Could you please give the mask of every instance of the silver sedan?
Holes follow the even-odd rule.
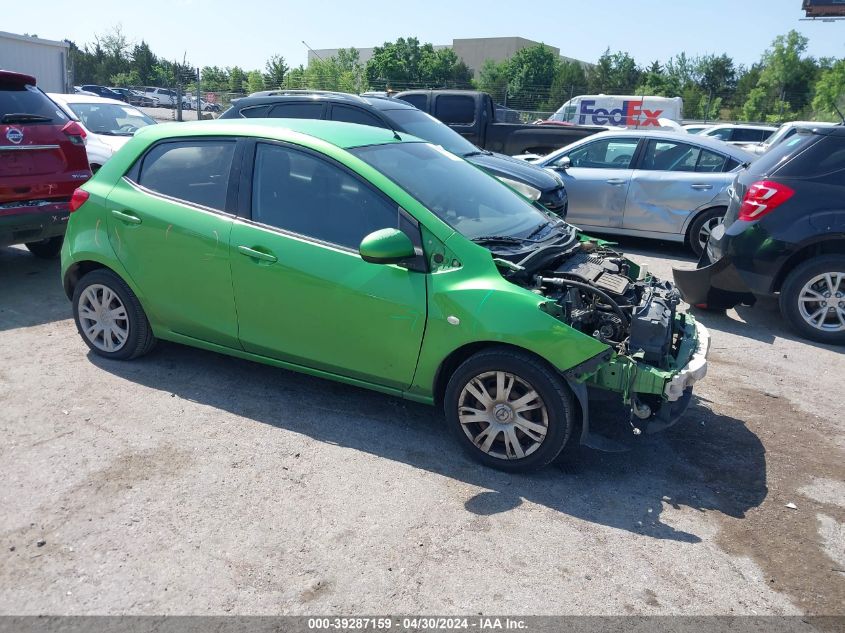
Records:
[[[556,151],[533,163],[557,172],[564,179],[569,201],[567,220],[587,232],[637,236],[688,243],[697,256],[701,253],[713,228],[721,222],[728,204],[727,190],[737,171],[755,158],[752,154],[716,139],[682,133],[643,130],[627,131],[620,130],[599,133]]]

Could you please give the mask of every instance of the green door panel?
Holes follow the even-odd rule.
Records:
[[[229,236],[233,223],[231,216],[206,211],[144,192],[121,178],[107,199],[107,219],[111,246],[135,284],[148,299],[147,311],[154,327],[164,328],[183,335],[230,347],[239,347],[229,257]]]
[[[231,235],[232,270],[241,344],[246,351],[395,388],[407,388],[413,378],[425,325],[426,309],[426,276],[397,266],[366,263],[358,254],[301,239],[242,222],[235,222]]]

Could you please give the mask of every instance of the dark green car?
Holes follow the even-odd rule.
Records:
[[[578,443],[603,444],[590,428],[587,387],[614,391],[629,406],[635,433],[654,431],[674,423],[689,404],[692,383],[705,375],[708,336],[692,317],[677,312],[678,296],[672,285],[643,274],[635,264],[576,230],[477,168],[437,146],[379,128],[319,121],[247,120],[161,125],[143,129],[75,195],[62,255],[62,276],[80,334],[93,352],[112,359],[132,359],[148,352],[160,338],[340,381],[443,407],[450,427],[468,451],[487,465],[514,471],[542,467]],[[618,422],[631,429],[627,415]]]

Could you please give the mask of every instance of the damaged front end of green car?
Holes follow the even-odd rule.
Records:
[[[680,296],[673,283],[660,280],[613,249],[610,243],[579,235],[578,241],[569,251],[534,270],[500,256],[496,261],[503,276],[545,298],[539,305],[540,310],[608,346],[602,353],[563,372],[582,408],[582,444],[604,450],[617,450],[618,444],[590,428],[588,399],[597,390],[616,393],[630,414],[621,422],[634,437],[660,431],[679,421],[691,402],[693,384],[705,377],[710,340],[708,330],[692,316],[678,311]]]

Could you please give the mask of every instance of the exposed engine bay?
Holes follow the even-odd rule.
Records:
[[[556,302],[561,311],[555,315],[572,327],[605,343],[621,355],[633,355],[654,366],[663,367],[673,347],[673,327],[680,295],[671,282],[661,281],[644,273],[641,268],[615,251],[594,241],[587,240],[577,242],[554,257],[544,258],[533,266],[530,255],[517,263],[505,255],[507,261],[500,263],[506,278]]]

